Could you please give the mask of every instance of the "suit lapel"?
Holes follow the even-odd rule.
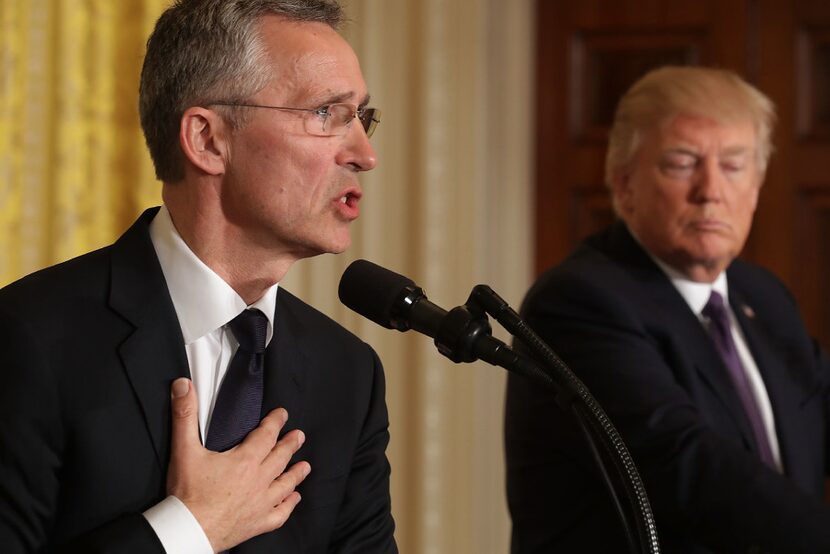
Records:
[[[190,377],[181,329],[147,229],[158,209],[149,209],[112,247],[110,307],[134,326],[134,330],[118,348],[125,371],[139,402],[160,464],[165,468],[169,457],[170,425],[170,383],[178,377]],[[263,403],[263,415],[280,406],[288,410],[289,418],[283,433],[302,427],[303,405],[303,385],[308,368],[302,349],[305,333],[301,318],[296,311],[297,300],[282,288],[277,295],[274,336],[266,352],[266,368]]]
[[[683,328],[678,330],[687,340],[690,356],[698,373],[711,391],[720,401],[723,408],[737,427],[746,446],[753,451],[757,451],[754,436],[748,419],[724,361],[714,345],[713,341],[706,330],[694,314],[691,315],[693,322],[688,322]]]
[[[158,209],[146,210],[136,222],[112,247],[110,307],[134,326],[134,330],[118,348],[125,371],[139,402],[162,472],[166,471],[169,455],[170,433],[170,383],[177,378],[190,376],[181,328],[147,229]],[[277,297],[274,337],[266,351],[266,366],[263,415],[277,407],[284,407],[290,415],[282,434],[303,425],[303,384],[309,368],[302,346],[306,335],[302,318],[296,311],[297,300],[286,291],[280,290]],[[290,518],[288,523],[278,532],[259,536],[234,549],[243,552],[258,552],[275,547],[288,551],[299,551],[302,543],[300,527]]]
[[[289,417],[280,435],[298,428],[303,430],[304,408],[304,387],[306,376],[311,368],[303,351],[305,333],[303,325],[294,308],[297,301],[290,293],[280,287],[278,292],[275,310],[273,338],[266,351],[264,390],[262,416],[279,406],[287,410]],[[235,548],[234,553],[260,552],[267,550],[293,552],[303,550],[302,530],[296,518],[289,518],[288,522],[278,531],[259,536]],[[289,466],[304,458],[302,449],[289,461]]]
[[[661,293],[658,299],[658,306],[662,307],[663,318],[661,324],[667,331],[672,341],[677,336],[676,347],[685,352],[689,360],[712,395],[718,399],[724,411],[734,423],[748,447],[754,450],[755,446],[752,431],[738,395],[731,380],[724,362],[707,331],[698,318],[689,307],[685,300],[661,271],[661,275],[668,291]]]
[[[292,295],[282,288],[278,292],[274,318],[275,326],[273,338],[266,351],[263,408],[263,415],[278,407],[283,407],[288,411],[289,417],[283,433],[300,427],[303,417],[303,387],[308,370],[307,360],[302,351],[304,329],[295,312],[293,305],[296,301]]]
[[[730,284],[730,302],[756,364],[762,376],[773,411],[776,433],[779,439],[779,446],[785,470],[788,466],[788,461],[797,457],[798,453],[793,451],[794,446],[789,444],[785,438],[801,435],[797,428],[798,422],[793,418],[787,418],[786,414],[798,413],[800,409],[799,403],[803,395],[803,391],[788,370],[788,366],[775,349],[775,339],[768,334],[752,307],[742,295],[739,288]]]
[[[717,399],[739,430],[744,441],[750,449],[755,449],[751,428],[723,361],[704,327],[666,275],[631,235],[623,223],[617,223],[612,229],[609,238],[611,245],[607,250],[625,267],[629,268],[630,274],[640,285],[639,290],[646,291],[647,301],[651,303],[651,309],[643,311],[654,315],[655,332],[674,342],[674,348],[686,354],[686,359],[692,364],[706,386]]]
[[[126,373],[138,400],[162,470],[166,468],[169,455],[170,429],[170,383],[178,377],[189,377],[189,369],[181,331],[169,293],[148,232],[148,226],[158,209],[145,211],[137,221],[112,247],[112,265],[110,299],[110,307],[134,326],[133,332],[119,347],[119,353]]]

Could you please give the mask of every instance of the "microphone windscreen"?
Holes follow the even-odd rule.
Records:
[[[343,274],[339,283],[338,294],[342,303],[359,314],[386,328],[396,329],[391,323],[396,309],[396,305],[407,287],[416,287],[411,279],[366,260],[359,259],[350,264]]]

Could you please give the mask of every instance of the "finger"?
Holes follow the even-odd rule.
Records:
[[[280,475],[288,464],[291,458],[301,447],[305,441],[305,434],[300,430],[296,429],[288,433],[280,439],[273,447],[263,461],[263,466],[274,475]]]
[[[277,442],[277,439],[282,428],[285,424],[288,418],[288,414],[286,410],[282,408],[278,408],[268,413],[262,420],[258,426],[248,434],[242,442],[236,448],[254,449],[262,453],[264,459]]]
[[[288,519],[302,498],[299,493],[295,491],[293,491],[280,502],[271,513],[269,519],[269,524],[272,530],[282,527]]]
[[[172,383],[171,390],[172,431],[171,444],[171,455],[175,456],[178,452],[182,452],[186,449],[200,444],[198,417],[198,406],[195,391],[190,380],[185,378],[179,378]]]
[[[285,500],[303,481],[309,474],[311,470],[311,466],[308,462],[302,461],[291,466],[291,468],[283,473],[270,484],[269,491],[273,505],[277,505]]]

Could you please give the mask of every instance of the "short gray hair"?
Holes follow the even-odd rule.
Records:
[[[619,102],[610,134],[605,169],[606,184],[611,187],[615,175],[624,170],[630,165],[640,145],[644,132],[673,117],[681,115],[710,118],[722,123],[750,120],[755,129],[757,142],[756,164],[763,176],[772,150],[771,137],[776,118],[774,105],[770,99],[735,73],[727,70],[699,67],[682,67],[668,66],[653,70],[634,83]]]
[[[343,12],[336,0],[178,0],[160,16],[147,43],[147,50],[141,74],[139,97],[139,111],[142,128],[158,179],[168,182],[180,181],[184,175],[183,158],[178,139],[180,121],[183,113],[189,107],[216,100],[242,102],[266,86],[269,76],[264,63],[264,48],[257,30],[260,17],[273,14],[295,21],[321,22],[337,29],[344,19]],[[228,110],[227,118],[232,127],[241,126],[243,117]]]

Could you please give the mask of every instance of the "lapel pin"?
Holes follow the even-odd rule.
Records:
[[[749,306],[745,304],[744,303],[741,307],[741,308],[743,312],[746,317],[752,319],[755,317],[755,313],[753,309]]]

